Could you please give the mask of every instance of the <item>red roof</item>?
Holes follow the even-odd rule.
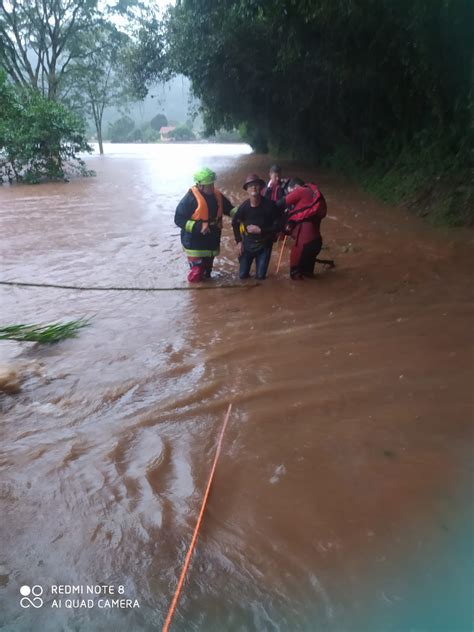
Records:
[[[160,134],[166,135],[167,134],[168,134],[176,128],[175,126],[164,126],[160,128]]]

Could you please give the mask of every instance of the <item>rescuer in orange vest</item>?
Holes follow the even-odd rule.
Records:
[[[213,265],[214,257],[219,254],[223,215],[230,215],[232,204],[214,185],[217,176],[211,169],[204,167],[197,171],[194,175],[195,186],[191,187],[177,206],[174,220],[176,225],[181,228],[181,242],[188,259],[190,270],[188,277],[189,282],[200,282],[210,277]]]

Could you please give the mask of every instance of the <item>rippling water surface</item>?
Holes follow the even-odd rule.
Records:
[[[38,186],[14,186],[1,188],[2,280],[75,286],[167,288],[172,291],[89,291],[0,285],[2,323],[39,322],[93,316],[92,324],[75,338],[50,347],[0,342],[0,360],[22,378],[21,391],[2,395],[1,522],[3,548],[0,560],[2,631],[149,631],[161,628],[191,538],[227,404],[234,404],[199,541],[172,629],[186,631],[301,631],[344,632],[471,630],[472,517],[469,511],[472,444],[472,237],[463,232],[435,230],[398,210],[382,206],[335,177],[286,163],[286,171],[316,180],[328,199],[329,217],[324,221],[325,256],[336,259],[335,271],[320,271],[318,280],[293,283],[288,279],[288,255],[277,277],[275,251],[267,282],[230,288],[219,286],[237,283],[235,254],[228,225],[211,290],[186,290],[186,267],[173,217],[176,205],[191,184],[192,172],[204,163],[218,172],[220,189],[236,203],[245,198],[241,185],[247,172],[266,173],[269,158],[253,155],[246,145],[114,145],[87,160],[98,177]],[[51,585],[123,585],[126,598],[138,600],[140,608],[66,608],[54,608]],[[19,587],[37,584],[45,588],[43,608],[21,608]]]

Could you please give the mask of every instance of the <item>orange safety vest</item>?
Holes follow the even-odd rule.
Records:
[[[209,211],[207,203],[204,197],[196,186],[190,189],[197,201],[198,205],[190,219],[196,221],[200,220],[205,224],[209,224]],[[217,204],[217,218],[216,222],[219,227],[222,225],[223,205],[222,193],[218,190],[214,188],[214,194]]]

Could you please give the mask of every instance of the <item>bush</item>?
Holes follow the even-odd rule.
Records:
[[[208,137],[209,142],[222,143],[242,143],[243,139],[240,131],[235,129],[233,130],[222,130],[217,131],[212,135]]]
[[[154,130],[148,123],[142,127],[141,132],[141,136],[142,142],[147,143],[155,143],[160,141],[160,136],[159,131]]]
[[[170,132],[168,135],[169,138],[174,141],[190,141],[195,140],[195,136],[193,132],[190,128],[185,125],[180,125]]]
[[[141,129],[139,128],[134,128],[130,134],[125,142],[134,143],[139,143],[143,142],[143,133]]]
[[[67,171],[75,171],[83,175],[91,175],[77,153],[93,151],[86,141],[84,124],[77,116],[61,104],[45,98],[33,89],[18,88],[7,83],[6,75],[0,71],[0,182],[9,181],[21,181],[35,183],[45,180],[64,179]]]
[[[113,123],[109,125],[108,132],[108,136],[109,140],[113,143],[121,143],[134,142],[133,138],[132,138],[135,125],[134,121],[128,116],[123,116],[117,120]]]
[[[466,146],[457,146],[457,154],[450,146],[451,141],[445,132],[436,135],[429,129],[418,134],[411,142],[400,146],[395,137],[387,144],[389,148],[382,157],[376,160],[370,165],[364,164],[350,146],[341,146],[326,157],[325,164],[331,168],[342,173],[358,183],[365,189],[390,204],[403,205],[422,217],[426,217],[434,223],[452,226],[474,225],[474,189],[469,152],[470,141],[466,140]]]

